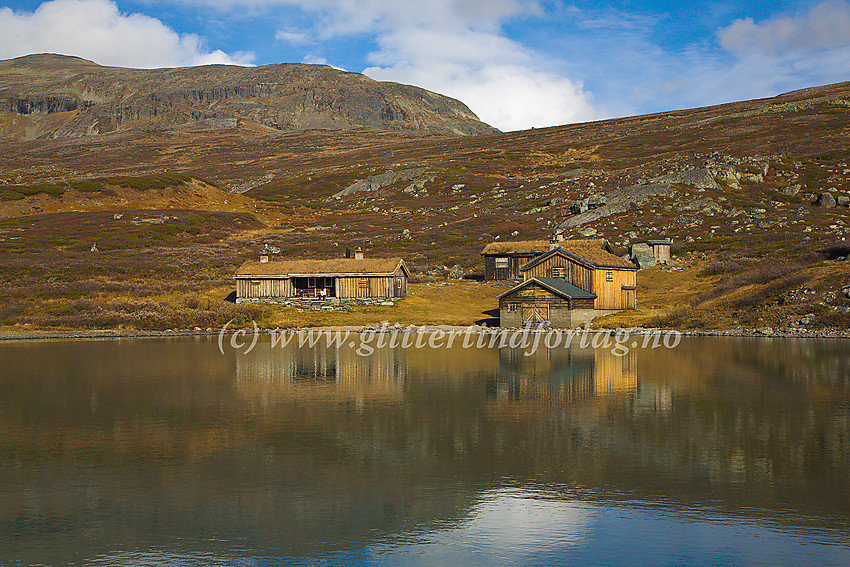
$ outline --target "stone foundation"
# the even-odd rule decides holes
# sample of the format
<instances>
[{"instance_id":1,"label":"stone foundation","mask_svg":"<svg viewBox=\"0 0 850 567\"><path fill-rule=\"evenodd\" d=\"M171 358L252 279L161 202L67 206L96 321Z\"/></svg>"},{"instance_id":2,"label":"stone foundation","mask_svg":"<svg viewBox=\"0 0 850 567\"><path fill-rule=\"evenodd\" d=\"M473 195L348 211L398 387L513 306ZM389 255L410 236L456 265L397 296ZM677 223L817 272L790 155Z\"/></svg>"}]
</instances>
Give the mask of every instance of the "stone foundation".
<instances>
[{"instance_id":1,"label":"stone foundation","mask_svg":"<svg viewBox=\"0 0 850 567\"><path fill-rule=\"evenodd\" d=\"M618 310L577 309L568 310L565 309L561 310L552 310L550 313L549 328L574 328L581 327L590 322L595 318L604 316L619 312ZM521 310L510 312L503 308L500 312L500 327L507 328L522 328L523 324L521 318ZM536 324L531 326L536 329Z\"/></svg>"},{"instance_id":2,"label":"stone foundation","mask_svg":"<svg viewBox=\"0 0 850 567\"><path fill-rule=\"evenodd\" d=\"M276 305L287 308L294 308L303 310L326 311L350 311L352 306L374 306L378 305L393 306L400 298L350 298L342 299L338 298L316 299L294 298L266 297L258 298L237 298L235 303L264 303Z\"/></svg>"}]
</instances>

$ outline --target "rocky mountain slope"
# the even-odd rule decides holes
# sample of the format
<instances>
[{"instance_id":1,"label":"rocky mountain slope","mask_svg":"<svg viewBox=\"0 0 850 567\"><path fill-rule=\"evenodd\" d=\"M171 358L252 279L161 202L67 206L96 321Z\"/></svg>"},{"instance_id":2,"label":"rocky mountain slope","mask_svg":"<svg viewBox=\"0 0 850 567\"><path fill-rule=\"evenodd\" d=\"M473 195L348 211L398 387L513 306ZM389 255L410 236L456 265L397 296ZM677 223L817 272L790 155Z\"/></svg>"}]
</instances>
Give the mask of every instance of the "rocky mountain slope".
<instances>
[{"instance_id":1,"label":"rocky mountain slope","mask_svg":"<svg viewBox=\"0 0 850 567\"><path fill-rule=\"evenodd\" d=\"M359 74L339 71L327 66L296 64L272 65L252 68L223 65L148 70L105 67L74 57L40 54L0 62L0 136L22 139L79 137L130 129L194 128L223 130L250 127L280 130L328 129L339 130L359 128L417 133L470 134L491 133L497 131L483 123L461 102L417 87L387 82L377 82Z\"/></svg>"},{"instance_id":2,"label":"rocky mountain slope","mask_svg":"<svg viewBox=\"0 0 850 567\"><path fill-rule=\"evenodd\" d=\"M0 223L0 271L10 283L6 302L22 306L8 321L37 320L25 298L45 298L61 303L65 287L77 294L155 273L153 290L228 288L233 268L265 242L288 257L333 257L346 247L363 246L369 255L403 255L419 277L472 276L482 271L480 249L494 240L541 239L560 226L568 236L601 236L622 250L651 238L673 237L676 264L643 270L638 275L638 310L611 323L713 328L756 327L850 328L850 88L848 82L755 101L543 129L473 136L439 135L413 137L397 131L351 130L194 129L122 130L98 136L30 140L0 139L0 207L9 209ZM119 231L111 213L124 199L137 209L204 209L223 214L251 214L266 227L227 217L230 237L212 243L204 224L157 249L151 235L109 248L112 231ZM159 211L154 218L168 217L162 238L184 225ZM159 187L170 179L185 180L179 187ZM71 279L61 290L50 278ZM80 227L71 241L66 234L77 222ZM56 266L74 266L57 274ZM96 262L99 272L84 268ZM89 250L98 241L97 257Z\"/></svg>"}]
</instances>

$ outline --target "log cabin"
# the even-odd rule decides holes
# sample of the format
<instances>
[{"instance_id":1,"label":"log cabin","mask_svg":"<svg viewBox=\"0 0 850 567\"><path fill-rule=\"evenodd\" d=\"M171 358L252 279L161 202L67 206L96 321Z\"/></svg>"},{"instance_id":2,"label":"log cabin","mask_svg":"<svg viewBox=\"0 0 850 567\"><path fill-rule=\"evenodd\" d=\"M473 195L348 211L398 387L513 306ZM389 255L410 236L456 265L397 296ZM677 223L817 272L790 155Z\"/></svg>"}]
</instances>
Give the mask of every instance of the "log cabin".
<instances>
[{"instance_id":1,"label":"log cabin","mask_svg":"<svg viewBox=\"0 0 850 567\"><path fill-rule=\"evenodd\" d=\"M604 239L574 239L562 241L546 253L537 257L520 268L524 278L529 279L537 277L561 278L573 285L595 295L594 306L595 310L614 311L636 308L636 273L638 269L635 265L609 252Z\"/></svg>"},{"instance_id":2,"label":"log cabin","mask_svg":"<svg viewBox=\"0 0 850 567\"><path fill-rule=\"evenodd\" d=\"M564 278L540 277L532 277L498 296L500 316L500 327L521 327L529 325L535 327L543 322L553 327L569 328L579 326L597 316L594 306L595 295L569 283Z\"/></svg>"},{"instance_id":3,"label":"log cabin","mask_svg":"<svg viewBox=\"0 0 850 567\"><path fill-rule=\"evenodd\" d=\"M407 282L410 272L401 258L365 258L358 248L354 258L287 260L270 261L265 248L260 257L260 261L247 261L236 271L236 301L270 299L326 299L337 298L341 300L377 298L404 298L407 294Z\"/></svg>"},{"instance_id":4,"label":"log cabin","mask_svg":"<svg viewBox=\"0 0 850 567\"><path fill-rule=\"evenodd\" d=\"M530 241L517 241L493 242L489 244L482 250L481 254L484 258L484 281L521 279L519 268L532 259L545 253L550 249L550 243L545 240L534 240Z\"/></svg>"}]
</instances>

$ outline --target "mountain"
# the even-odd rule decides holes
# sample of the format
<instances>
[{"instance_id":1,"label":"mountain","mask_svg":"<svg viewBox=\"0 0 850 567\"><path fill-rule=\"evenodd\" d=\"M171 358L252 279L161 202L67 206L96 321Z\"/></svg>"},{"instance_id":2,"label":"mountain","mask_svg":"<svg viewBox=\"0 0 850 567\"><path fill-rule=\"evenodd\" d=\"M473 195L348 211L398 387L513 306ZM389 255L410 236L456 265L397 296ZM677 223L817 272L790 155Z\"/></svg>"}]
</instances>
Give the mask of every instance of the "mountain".
<instances>
[{"instance_id":1,"label":"mountain","mask_svg":"<svg viewBox=\"0 0 850 567\"><path fill-rule=\"evenodd\" d=\"M223 65L143 70L101 66L81 58L40 53L0 62L0 135L17 139L62 138L100 134L129 129L220 129L251 128L281 130L327 129L332 130L363 129L414 133L472 135L496 132L493 128L483 123L461 102L417 87L388 82L377 82L361 74L345 72L321 65L285 64L251 67Z\"/></svg>"}]
</instances>

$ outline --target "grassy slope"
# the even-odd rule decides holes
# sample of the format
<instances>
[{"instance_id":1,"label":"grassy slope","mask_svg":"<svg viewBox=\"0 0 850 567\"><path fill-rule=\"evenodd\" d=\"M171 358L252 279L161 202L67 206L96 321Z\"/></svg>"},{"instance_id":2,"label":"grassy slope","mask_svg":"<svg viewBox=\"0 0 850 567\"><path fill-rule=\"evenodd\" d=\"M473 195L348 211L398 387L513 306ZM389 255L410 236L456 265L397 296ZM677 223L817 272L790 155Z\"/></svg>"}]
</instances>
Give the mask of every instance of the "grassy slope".
<instances>
[{"instance_id":1,"label":"grassy slope","mask_svg":"<svg viewBox=\"0 0 850 567\"><path fill-rule=\"evenodd\" d=\"M448 286L429 296L425 287L395 308L374 308L347 314L283 313L232 306L199 309L195 303L232 287L232 271L264 242L279 247L285 257L329 257L361 244L370 256L401 255L419 273L457 264L472 273L482 271L479 250L493 239L545 238L554 225L570 217L569 204L590 194L605 193L669 171L702 166L708 159L735 159L744 173L760 162L770 162L770 171L762 181L743 180L741 186L702 190L680 185L674 197L663 197L589 225L615 244L668 235L677 241L677 270L657 268L639 273L638 310L609 318L601 324L655 324L688 327L789 326L811 313L806 325L850 327L850 301L839 290L850 283L849 263L834 260L848 229L848 208L817 209L810 202L823 190L839 195L850 193L850 116L847 84L767 100L595 123L468 138L439 137L415 138L369 132L306 132L297 134L259 131L126 133L80 139L0 143L0 188L11 196L0 205L0 265L3 281L0 325L67 326L121 325L149 328L212 326L232 318L260 317L271 325L348 324L385 320L407 323L466 322L483 319L482 312L496 307L490 287L469 297L465 283ZM410 167L426 167L425 192L404 191L407 182L334 201L327 197L366 175ZM117 178L154 179L179 172L216 183L222 189L255 182L246 195L232 195L197 180L152 189L111 182ZM208 218L198 210L250 214L253 218ZM67 190L15 196L39 184ZM104 191L72 192L93 180L103 180ZM720 210L687 209L692 202L711 199ZM177 216L160 223L126 224L127 219ZM801 193L789 197L781 191L796 183ZM112 211L125 212L123 222L114 222ZM99 253L88 252L97 241Z\"/></svg>"}]
</instances>

